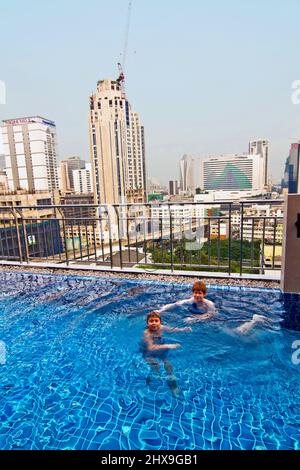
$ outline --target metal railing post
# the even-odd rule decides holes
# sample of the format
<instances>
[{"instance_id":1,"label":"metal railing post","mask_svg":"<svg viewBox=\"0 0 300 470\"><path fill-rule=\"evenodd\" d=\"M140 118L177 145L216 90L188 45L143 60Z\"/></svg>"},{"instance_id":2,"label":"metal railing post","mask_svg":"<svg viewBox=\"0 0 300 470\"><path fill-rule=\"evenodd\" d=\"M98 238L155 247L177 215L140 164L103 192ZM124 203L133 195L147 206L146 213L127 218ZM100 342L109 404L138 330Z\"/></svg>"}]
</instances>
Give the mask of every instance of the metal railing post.
<instances>
[{"instance_id":1,"label":"metal railing post","mask_svg":"<svg viewBox=\"0 0 300 470\"><path fill-rule=\"evenodd\" d=\"M110 218L109 209L106 209L107 213L108 226L109 238L109 244L110 256L110 260L111 270L113 267L113 253L112 238L111 223Z\"/></svg>"},{"instance_id":2,"label":"metal railing post","mask_svg":"<svg viewBox=\"0 0 300 470\"><path fill-rule=\"evenodd\" d=\"M172 212L170 209L170 205L168 205L169 210L169 214L170 230L170 256L171 272L173 272L173 267L174 263L173 256L173 228L172 224L173 224Z\"/></svg>"},{"instance_id":3,"label":"metal railing post","mask_svg":"<svg viewBox=\"0 0 300 470\"><path fill-rule=\"evenodd\" d=\"M276 244L276 235L277 221L275 216L274 219L274 224L273 241L272 259L272 269L273 271L275 266Z\"/></svg>"},{"instance_id":4,"label":"metal railing post","mask_svg":"<svg viewBox=\"0 0 300 470\"><path fill-rule=\"evenodd\" d=\"M240 276L242 276L243 262L243 232L244 214L244 205L242 201L241 204L241 225L240 242Z\"/></svg>"},{"instance_id":5,"label":"metal railing post","mask_svg":"<svg viewBox=\"0 0 300 470\"><path fill-rule=\"evenodd\" d=\"M11 211L13 215L15 222L16 228L17 242L18 246L19 256L20 263L24 262L23 261L23 257L21 241L19 228L18 219L17 213L14 208ZM12 239L12 245L13 243L13 237Z\"/></svg>"},{"instance_id":6,"label":"metal railing post","mask_svg":"<svg viewBox=\"0 0 300 470\"><path fill-rule=\"evenodd\" d=\"M68 250L67 241L66 233L65 218L62 208L58 208L59 214L60 212L63 228L64 245L65 249L66 261L67 267L69 264Z\"/></svg>"},{"instance_id":7,"label":"metal railing post","mask_svg":"<svg viewBox=\"0 0 300 470\"><path fill-rule=\"evenodd\" d=\"M120 268L122 271L123 267L122 248L122 243L120 235L120 206L116 207L115 205L114 207L116 211L117 217L118 236L119 253L120 263Z\"/></svg>"},{"instance_id":8,"label":"metal railing post","mask_svg":"<svg viewBox=\"0 0 300 470\"><path fill-rule=\"evenodd\" d=\"M23 234L25 251L25 260L28 264L29 262L29 256L28 243L26 226L23 217L22 210L17 208L14 209L19 213L21 220L23 230ZM22 244L21 245L22 247Z\"/></svg>"},{"instance_id":9,"label":"metal railing post","mask_svg":"<svg viewBox=\"0 0 300 470\"><path fill-rule=\"evenodd\" d=\"M231 251L232 247L231 240L232 242L231 233L231 217L232 217L231 213L232 207L232 203L229 203L229 222L228 229L229 233L228 248L228 274L231 275Z\"/></svg>"}]
</instances>

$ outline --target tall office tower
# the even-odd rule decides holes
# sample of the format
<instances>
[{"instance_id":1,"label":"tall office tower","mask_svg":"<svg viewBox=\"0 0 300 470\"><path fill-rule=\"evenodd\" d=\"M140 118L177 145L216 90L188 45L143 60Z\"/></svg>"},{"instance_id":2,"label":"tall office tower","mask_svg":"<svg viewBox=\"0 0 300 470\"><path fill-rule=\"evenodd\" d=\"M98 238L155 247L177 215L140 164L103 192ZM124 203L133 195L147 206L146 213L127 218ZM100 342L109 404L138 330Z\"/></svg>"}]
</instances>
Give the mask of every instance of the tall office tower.
<instances>
[{"instance_id":1,"label":"tall office tower","mask_svg":"<svg viewBox=\"0 0 300 470\"><path fill-rule=\"evenodd\" d=\"M288 188L288 193L300 193L300 140L299 142L291 144L290 152L285 164L284 177L282 187Z\"/></svg>"},{"instance_id":2,"label":"tall office tower","mask_svg":"<svg viewBox=\"0 0 300 470\"><path fill-rule=\"evenodd\" d=\"M194 160L191 156L187 155L184 155L180 161L180 189L186 193L194 193L195 191L195 181L194 177L195 171L194 164Z\"/></svg>"},{"instance_id":3,"label":"tall office tower","mask_svg":"<svg viewBox=\"0 0 300 470\"><path fill-rule=\"evenodd\" d=\"M169 195L178 195L179 193L179 185L177 180L170 180L169 183Z\"/></svg>"},{"instance_id":4,"label":"tall office tower","mask_svg":"<svg viewBox=\"0 0 300 470\"><path fill-rule=\"evenodd\" d=\"M240 154L242 155L224 155L206 158L202 160L201 183L201 188L205 190L263 190L264 186L264 160L262 154L252 155Z\"/></svg>"},{"instance_id":5,"label":"tall office tower","mask_svg":"<svg viewBox=\"0 0 300 470\"><path fill-rule=\"evenodd\" d=\"M96 93L90 97L90 118L89 116L91 158L93 170L93 181L96 203L116 204L123 202L146 202L146 179L145 156L144 129L140 122L139 115L133 111L129 102L122 91L120 81L106 79L98 81Z\"/></svg>"},{"instance_id":6,"label":"tall office tower","mask_svg":"<svg viewBox=\"0 0 300 470\"><path fill-rule=\"evenodd\" d=\"M43 190L52 191L58 188L57 159L57 146L56 127L54 122L38 116L34 117L27 117L3 121L2 129L3 137L3 145L6 163L6 171L8 179L9 189L11 191L22 189L32 192L39 190Z\"/></svg>"},{"instance_id":7,"label":"tall office tower","mask_svg":"<svg viewBox=\"0 0 300 470\"><path fill-rule=\"evenodd\" d=\"M73 174L74 188L75 193L91 193L92 191L92 168L91 164L87 163L85 169L73 170Z\"/></svg>"},{"instance_id":8,"label":"tall office tower","mask_svg":"<svg viewBox=\"0 0 300 470\"><path fill-rule=\"evenodd\" d=\"M73 172L75 170L84 169L85 167L86 161L80 159L80 157L76 156L70 156L72 157L68 157L60 162L61 173L62 183L63 190L66 192L70 191L74 191L74 187Z\"/></svg>"},{"instance_id":9,"label":"tall office tower","mask_svg":"<svg viewBox=\"0 0 300 470\"><path fill-rule=\"evenodd\" d=\"M64 161L60 161L59 164L58 174L59 176L59 188L64 194L73 192L71 187L69 174L68 167L67 163Z\"/></svg>"},{"instance_id":10,"label":"tall office tower","mask_svg":"<svg viewBox=\"0 0 300 470\"><path fill-rule=\"evenodd\" d=\"M256 140L250 141L249 146L249 153L250 155L254 155L261 154L264 160L264 171L263 176L264 186L268 186L268 168L269 146L269 141L265 139L260 139Z\"/></svg>"}]
</instances>

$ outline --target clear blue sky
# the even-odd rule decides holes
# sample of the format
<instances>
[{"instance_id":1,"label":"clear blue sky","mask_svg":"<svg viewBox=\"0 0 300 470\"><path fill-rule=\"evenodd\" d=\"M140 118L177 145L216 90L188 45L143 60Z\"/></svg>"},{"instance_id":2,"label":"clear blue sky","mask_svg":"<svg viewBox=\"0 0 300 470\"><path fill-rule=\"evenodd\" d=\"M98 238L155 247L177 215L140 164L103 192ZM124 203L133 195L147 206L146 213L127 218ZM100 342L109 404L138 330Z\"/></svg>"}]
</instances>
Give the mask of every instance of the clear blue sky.
<instances>
[{"instance_id":1,"label":"clear blue sky","mask_svg":"<svg viewBox=\"0 0 300 470\"><path fill-rule=\"evenodd\" d=\"M276 180L280 178L291 140L300 137L300 106L291 103L291 83L300 78L299 52L300 48L300 2L296 0L238 0L184 0L133 0L126 66L126 85L128 98L145 125L148 169L149 176L158 176L162 181L178 177L178 160L185 153L201 156L218 153L234 153L246 151L249 139L265 137L271 140L270 172ZM31 115L40 115L55 120L57 125L60 158L74 154L89 160L88 127L88 96L95 90L97 80L117 76L117 63L123 50L128 0L116 0L112 2L98 0L54 0L50 2L3 0L0 6L0 36L1 44L0 79L5 81L7 90L7 104L0 106L0 119Z\"/></svg>"}]
</instances>

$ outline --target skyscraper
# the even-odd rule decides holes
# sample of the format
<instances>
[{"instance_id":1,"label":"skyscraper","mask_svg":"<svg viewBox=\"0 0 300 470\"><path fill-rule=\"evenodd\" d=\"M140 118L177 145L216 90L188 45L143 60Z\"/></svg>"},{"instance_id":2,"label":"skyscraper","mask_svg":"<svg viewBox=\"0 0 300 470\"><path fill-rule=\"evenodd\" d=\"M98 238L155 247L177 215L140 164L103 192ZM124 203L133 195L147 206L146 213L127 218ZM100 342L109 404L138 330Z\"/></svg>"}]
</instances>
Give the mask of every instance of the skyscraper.
<instances>
[{"instance_id":1,"label":"skyscraper","mask_svg":"<svg viewBox=\"0 0 300 470\"><path fill-rule=\"evenodd\" d=\"M57 159L57 148L56 127L54 122L38 116L34 117L27 117L8 120L3 121L2 129L3 137L3 146L6 163L6 171L8 179L9 190L14 191L22 189L32 192L39 190L47 190L52 191L58 188Z\"/></svg>"},{"instance_id":2,"label":"skyscraper","mask_svg":"<svg viewBox=\"0 0 300 470\"><path fill-rule=\"evenodd\" d=\"M95 197L97 203L116 204L123 202L146 202L146 179L145 156L144 129L140 122L139 115L133 111L129 102L122 91L118 80L105 79L97 82L97 92L90 97L90 115L89 119L90 133L90 145Z\"/></svg>"},{"instance_id":3,"label":"skyscraper","mask_svg":"<svg viewBox=\"0 0 300 470\"><path fill-rule=\"evenodd\" d=\"M82 161L78 156L72 156L65 159L60 162L61 174L62 187L64 192L73 191L74 191L74 186L73 171L76 170L84 169L86 163L83 159Z\"/></svg>"},{"instance_id":4,"label":"skyscraper","mask_svg":"<svg viewBox=\"0 0 300 470\"><path fill-rule=\"evenodd\" d=\"M263 176L264 186L268 186L268 168L269 146L269 141L265 139L260 139L256 140L250 141L249 146L249 153L250 155L254 155L261 154L264 160L264 165Z\"/></svg>"},{"instance_id":5,"label":"skyscraper","mask_svg":"<svg viewBox=\"0 0 300 470\"><path fill-rule=\"evenodd\" d=\"M179 193L179 185L177 180L170 180L169 183L169 189L168 191L169 195L178 195Z\"/></svg>"},{"instance_id":6,"label":"skyscraper","mask_svg":"<svg viewBox=\"0 0 300 470\"><path fill-rule=\"evenodd\" d=\"M288 188L288 193L300 193L300 140L299 142L291 144L290 152L285 164L284 178L283 180L282 187Z\"/></svg>"},{"instance_id":7,"label":"skyscraper","mask_svg":"<svg viewBox=\"0 0 300 470\"><path fill-rule=\"evenodd\" d=\"M72 192L69 175L68 166L66 162L64 161L60 161L59 164L58 172L59 178L59 188L62 192L63 194L70 193Z\"/></svg>"},{"instance_id":8,"label":"skyscraper","mask_svg":"<svg viewBox=\"0 0 300 470\"><path fill-rule=\"evenodd\" d=\"M181 158L180 163L180 189L186 193L194 193L195 189L195 180L194 175L195 171L194 164L194 160L191 156L187 155L185 155Z\"/></svg>"}]
</instances>

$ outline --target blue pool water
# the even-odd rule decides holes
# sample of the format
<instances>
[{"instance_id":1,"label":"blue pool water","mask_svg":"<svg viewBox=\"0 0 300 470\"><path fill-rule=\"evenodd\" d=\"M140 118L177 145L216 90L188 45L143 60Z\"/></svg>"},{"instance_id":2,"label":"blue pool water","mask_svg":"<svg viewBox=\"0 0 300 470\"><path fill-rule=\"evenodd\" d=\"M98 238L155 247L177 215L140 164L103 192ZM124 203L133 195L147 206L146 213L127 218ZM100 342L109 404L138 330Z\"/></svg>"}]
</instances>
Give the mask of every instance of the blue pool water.
<instances>
[{"instance_id":1,"label":"blue pool water","mask_svg":"<svg viewBox=\"0 0 300 470\"><path fill-rule=\"evenodd\" d=\"M182 347L169 353L180 391L178 397L173 396L167 384L166 372L162 368L160 376L153 377L150 385L145 384L150 369L142 357L139 346L145 325L146 313L167 303L190 296L190 285L168 283L11 273L0 273L0 337L2 348L0 371L0 449L230 449L300 449L300 366L291 356L298 357L292 347L293 342L299 339L299 297L286 298L277 290L219 287L209 286L207 298L215 302L219 314L211 321L194 324L192 332L164 333L170 342L180 342ZM182 326L189 313L186 307L176 307L163 314L164 323L173 326ZM253 314L264 314L271 320L266 324L260 324L245 336L234 329L252 318Z\"/></svg>"}]
</instances>

